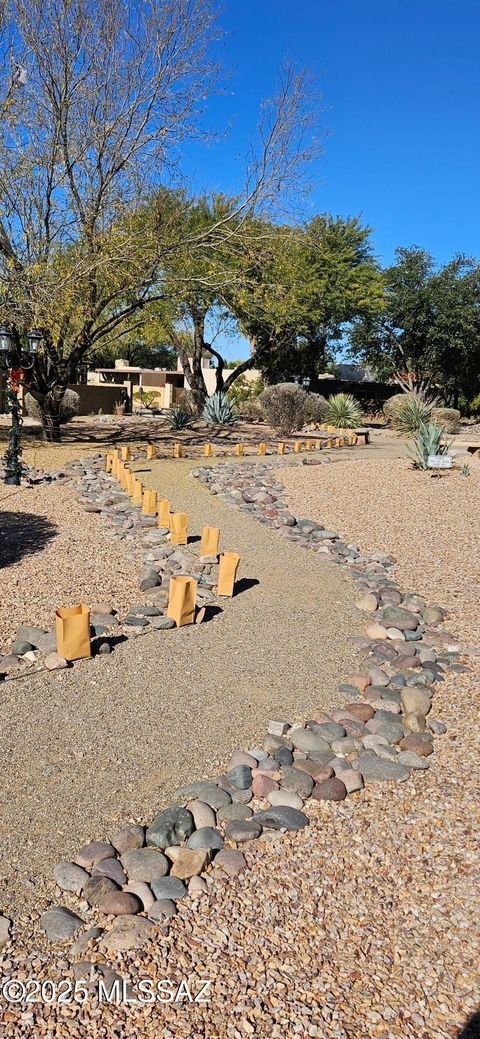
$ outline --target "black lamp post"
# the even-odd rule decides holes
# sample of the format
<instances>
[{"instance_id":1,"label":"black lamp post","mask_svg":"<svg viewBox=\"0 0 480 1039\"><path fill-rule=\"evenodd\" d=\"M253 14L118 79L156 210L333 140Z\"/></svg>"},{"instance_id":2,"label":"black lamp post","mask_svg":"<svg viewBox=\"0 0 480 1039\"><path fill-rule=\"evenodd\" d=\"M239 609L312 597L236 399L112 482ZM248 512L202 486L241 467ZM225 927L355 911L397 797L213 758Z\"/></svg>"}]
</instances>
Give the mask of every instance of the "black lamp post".
<instances>
[{"instance_id":1,"label":"black lamp post","mask_svg":"<svg viewBox=\"0 0 480 1039\"><path fill-rule=\"evenodd\" d=\"M21 431L22 419L18 394L20 383L23 379L24 371L33 367L33 362L29 365L19 364L17 368L13 366L21 359L21 353L15 350L15 338L8 325L1 325L0 330L0 365L6 370L8 377L7 402L7 408L12 417L9 435L9 444L4 457L5 471L4 483L20 486L22 473L21 452ZM33 357L37 354L42 337L42 333L37 329L32 329L27 335L29 356Z\"/></svg>"},{"instance_id":2,"label":"black lamp post","mask_svg":"<svg viewBox=\"0 0 480 1039\"><path fill-rule=\"evenodd\" d=\"M293 378L296 385L302 386L304 390L308 392L311 382L310 376L301 377L300 375L295 375Z\"/></svg>"}]
</instances>

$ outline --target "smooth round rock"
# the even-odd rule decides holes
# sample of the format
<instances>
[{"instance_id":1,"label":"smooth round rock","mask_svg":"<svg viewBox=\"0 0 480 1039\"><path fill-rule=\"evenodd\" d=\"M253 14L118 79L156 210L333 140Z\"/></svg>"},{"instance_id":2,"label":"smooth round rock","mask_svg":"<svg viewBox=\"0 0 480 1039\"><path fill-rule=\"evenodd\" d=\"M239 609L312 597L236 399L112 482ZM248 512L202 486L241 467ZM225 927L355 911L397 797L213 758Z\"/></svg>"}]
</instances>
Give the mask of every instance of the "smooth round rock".
<instances>
[{"instance_id":1,"label":"smooth round rock","mask_svg":"<svg viewBox=\"0 0 480 1039\"><path fill-rule=\"evenodd\" d=\"M53 874L56 883L62 890L76 893L80 893L84 885L89 878L88 872L81 867L72 862L64 861L59 863L54 867Z\"/></svg>"},{"instance_id":2,"label":"smooth round rock","mask_svg":"<svg viewBox=\"0 0 480 1039\"><path fill-rule=\"evenodd\" d=\"M217 813L217 821L226 822L236 820L247 820L251 818L253 814L252 808L248 805L236 804L229 804L231 805L226 805L219 809Z\"/></svg>"},{"instance_id":3,"label":"smooth round rock","mask_svg":"<svg viewBox=\"0 0 480 1039\"><path fill-rule=\"evenodd\" d=\"M294 759L292 752L288 748L284 747L279 747L275 752L274 756L276 761L282 766L287 766L293 764Z\"/></svg>"},{"instance_id":4,"label":"smooth round rock","mask_svg":"<svg viewBox=\"0 0 480 1039\"><path fill-rule=\"evenodd\" d=\"M401 742L405 735L405 733L402 725L389 722L385 722L377 729L377 735L384 738L389 745L395 745Z\"/></svg>"},{"instance_id":5,"label":"smooth round rock","mask_svg":"<svg viewBox=\"0 0 480 1039\"><path fill-rule=\"evenodd\" d=\"M240 765L245 765L251 768L257 767L257 759L247 752L237 751L231 756L228 766L228 770L231 770Z\"/></svg>"},{"instance_id":6,"label":"smooth round rock","mask_svg":"<svg viewBox=\"0 0 480 1039\"><path fill-rule=\"evenodd\" d=\"M355 604L356 608L364 612L370 613L374 613L378 608L378 601L376 596L372 593L365 593Z\"/></svg>"},{"instance_id":7,"label":"smooth round rock","mask_svg":"<svg viewBox=\"0 0 480 1039\"><path fill-rule=\"evenodd\" d=\"M287 790L282 789L278 790L275 790L267 795L267 799L272 806L288 806L292 808L299 809L303 808L303 800L299 795Z\"/></svg>"},{"instance_id":8,"label":"smooth round rock","mask_svg":"<svg viewBox=\"0 0 480 1039\"><path fill-rule=\"evenodd\" d=\"M323 738L309 729L298 728L289 734L290 740L294 747L307 753L312 752L317 752L325 754L330 753L330 746L326 739Z\"/></svg>"},{"instance_id":9,"label":"smooth round rock","mask_svg":"<svg viewBox=\"0 0 480 1039\"><path fill-rule=\"evenodd\" d=\"M299 810L285 806L272 807L257 813L252 817L264 828L275 829L284 829L290 831L296 831L304 828L309 822L307 817Z\"/></svg>"},{"instance_id":10,"label":"smooth round rock","mask_svg":"<svg viewBox=\"0 0 480 1039\"><path fill-rule=\"evenodd\" d=\"M72 937L85 922L76 914L64 907L51 907L42 914L40 918L40 926L47 936L52 941L63 941Z\"/></svg>"},{"instance_id":11,"label":"smooth round rock","mask_svg":"<svg viewBox=\"0 0 480 1039\"><path fill-rule=\"evenodd\" d=\"M174 917L176 915L177 911L174 901L169 899L161 899L156 901L155 901L148 911L148 919L156 922Z\"/></svg>"},{"instance_id":12,"label":"smooth round rock","mask_svg":"<svg viewBox=\"0 0 480 1039\"><path fill-rule=\"evenodd\" d=\"M174 901L180 900L185 897L187 893L187 889L182 880L175 876L168 876L152 882L151 887L156 900L168 899Z\"/></svg>"},{"instance_id":13,"label":"smooth round rock","mask_svg":"<svg viewBox=\"0 0 480 1039\"><path fill-rule=\"evenodd\" d=\"M177 806L173 806L158 813L146 832L146 844L163 849L169 846L180 844L192 834L194 827L194 822L192 814L184 808Z\"/></svg>"},{"instance_id":14,"label":"smooth round rock","mask_svg":"<svg viewBox=\"0 0 480 1039\"><path fill-rule=\"evenodd\" d=\"M424 757L430 756L434 751L433 744L430 734L425 732L426 733L411 733L403 738L399 745L400 750L405 751L413 751L418 755Z\"/></svg>"},{"instance_id":15,"label":"smooth round rock","mask_svg":"<svg viewBox=\"0 0 480 1039\"><path fill-rule=\"evenodd\" d=\"M143 882L137 882L125 885L122 890L125 892L130 893L138 897L142 905L143 910L148 912L149 909L155 900L155 898L149 885Z\"/></svg>"},{"instance_id":16,"label":"smooth round rock","mask_svg":"<svg viewBox=\"0 0 480 1039\"><path fill-rule=\"evenodd\" d=\"M139 824L134 823L126 826L114 834L111 839L111 843L116 850L121 855L128 851L140 848L144 845L145 833L144 827Z\"/></svg>"},{"instance_id":17,"label":"smooth round rock","mask_svg":"<svg viewBox=\"0 0 480 1039\"><path fill-rule=\"evenodd\" d=\"M344 800L347 795L347 790L344 781L334 777L316 784L312 791L311 796L317 800L324 800L339 801Z\"/></svg>"},{"instance_id":18,"label":"smooth round rock","mask_svg":"<svg viewBox=\"0 0 480 1039\"><path fill-rule=\"evenodd\" d=\"M116 853L114 848L110 843L104 842L92 842L83 846L76 855L74 862L83 868L87 869L91 869L99 862L108 857L115 857Z\"/></svg>"},{"instance_id":19,"label":"smooth round rock","mask_svg":"<svg viewBox=\"0 0 480 1039\"><path fill-rule=\"evenodd\" d=\"M428 692L421 688L413 687L407 685L401 691L401 701L403 709L406 714L428 715L431 708L431 698Z\"/></svg>"},{"instance_id":20,"label":"smooth round rock","mask_svg":"<svg viewBox=\"0 0 480 1039\"><path fill-rule=\"evenodd\" d=\"M203 827L214 827L216 823L216 814L212 808L204 802L198 800L194 800L187 803L186 809L190 811L193 817L196 829L199 829Z\"/></svg>"},{"instance_id":21,"label":"smooth round rock","mask_svg":"<svg viewBox=\"0 0 480 1039\"><path fill-rule=\"evenodd\" d=\"M414 632L419 625L420 619L416 614L407 609L397 606L389 606L383 610L382 619L386 627L395 627L404 632L409 630Z\"/></svg>"},{"instance_id":22,"label":"smooth round rock","mask_svg":"<svg viewBox=\"0 0 480 1039\"><path fill-rule=\"evenodd\" d=\"M420 756L413 751L401 751L398 755L397 759L399 763L410 769L417 770L425 770L429 768L429 763L425 758Z\"/></svg>"},{"instance_id":23,"label":"smooth round rock","mask_svg":"<svg viewBox=\"0 0 480 1039\"><path fill-rule=\"evenodd\" d=\"M370 751L360 755L355 768L361 773L366 784L381 782L402 782L407 780L409 776L409 770L395 761L386 760L372 755Z\"/></svg>"},{"instance_id":24,"label":"smooth round rock","mask_svg":"<svg viewBox=\"0 0 480 1039\"><path fill-rule=\"evenodd\" d=\"M220 868L231 877L235 877L246 868L246 861L244 856L240 851L232 849L224 849L219 852L214 861L214 866Z\"/></svg>"},{"instance_id":25,"label":"smooth round rock","mask_svg":"<svg viewBox=\"0 0 480 1039\"><path fill-rule=\"evenodd\" d=\"M82 891L83 898L92 906L97 907L107 894L119 890L114 881L107 877L91 876L85 884Z\"/></svg>"},{"instance_id":26,"label":"smooth round rock","mask_svg":"<svg viewBox=\"0 0 480 1039\"><path fill-rule=\"evenodd\" d=\"M445 734L447 730L447 726L442 721L428 717L427 722L428 727L435 735L441 735Z\"/></svg>"},{"instance_id":27,"label":"smooth round rock","mask_svg":"<svg viewBox=\"0 0 480 1039\"><path fill-rule=\"evenodd\" d=\"M348 713L355 716L360 721L364 723L374 716L374 710L368 703L348 703L345 708Z\"/></svg>"},{"instance_id":28,"label":"smooth round rock","mask_svg":"<svg viewBox=\"0 0 480 1039\"><path fill-rule=\"evenodd\" d=\"M287 766L282 771L280 783L282 789L296 794L301 798L305 800L309 796L314 784L313 778L308 772L295 767Z\"/></svg>"},{"instance_id":29,"label":"smooth round rock","mask_svg":"<svg viewBox=\"0 0 480 1039\"><path fill-rule=\"evenodd\" d=\"M166 856L152 847L146 848L133 849L124 853L121 858L121 863L127 873L128 877L129 883L140 882L149 883L164 876L168 873L169 865Z\"/></svg>"},{"instance_id":30,"label":"smooth round rock","mask_svg":"<svg viewBox=\"0 0 480 1039\"><path fill-rule=\"evenodd\" d=\"M100 911L108 915L120 916L121 915L134 915L141 911L143 907L139 898L134 894L123 891L111 891L105 895L103 899L97 904Z\"/></svg>"},{"instance_id":31,"label":"smooth round rock","mask_svg":"<svg viewBox=\"0 0 480 1039\"><path fill-rule=\"evenodd\" d=\"M115 858L109 858L104 860L103 860L94 867L92 872L92 876L105 876L112 880L121 887L126 883L127 879L126 875L119 860Z\"/></svg>"},{"instance_id":32,"label":"smooth round rock","mask_svg":"<svg viewBox=\"0 0 480 1039\"><path fill-rule=\"evenodd\" d=\"M238 843L243 843L250 840L256 839L262 834L262 826L255 819L243 820L235 820L233 819L226 823L225 831L227 838Z\"/></svg>"},{"instance_id":33,"label":"smooth round rock","mask_svg":"<svg viewBox=\"0 0 480 1039\"><path fill-rule=\"evenodd\" d=\"M173 865L170 874L183 880L187 880L194 875L198 875L203 872L211 857L210 850L205 848L198 848L194 849L181 847Z\"/></svg>"},{"instance_id":34,"label":"smooth round rock","mask_svg":"<svg viewBox=\"0 0 480 1039\"><path fill-rule=\"evenodd\" d=\"M363 750L363 744L361 739L349 736L332 741L331 748L335 755L345 756L353 752Z\"/></svg>"},{"instance_id":35,"label":"smooth round rock","mask_svg":"<svg viewBox=\"0 0 480 1039\"><path fill-rule=\"evenodd\" d=\"M402 716L402 723L405 729L411 732L422 732L426 730L426 720L423 714L408 713Z\"/></svg>"},{"instance_id":36,"label":"smooth round rock","mask_svg":"<svg viewBox=\"0 0 480 1039\"><path fill-rule=\"evenodd\" d=\"M363 789L364 785L363 777L361 773L353 769L343 771L341 778L341 780L344 784L348 795Z\"/></svg>"},{"instance_id":37,"label":"smooth round rock","mask_svg":"<svg viewBox=\"0 0 480 1039\"><path fill-rule=\"evenodd\" d=\"M252 783L252 767L242 764L240 764L226 773L226 777L229 783L241 790L248 789ZM256 761L253 767L257 766Z\"/></svg>"},{"instance_id":38,"label":"smooth round rock","mask_svg":"<svg viewBox=\"0 0 480 1039\"><path fill-rule=\"evenodd\" d=\"M209 826L204 826L194 831L189 838L187 842L187 848L198 849L196 848L208 849L213 851L222 849L223 843L223 839L219 830Z\"/></svg>"},{"instance_id":39,"label":"smooth round rock","mask_svg":"<svg viewBox=\"0 0 480 1039\"><path fill-rule=\"evenodd\" d=\"M309 722L307 727L311 727L314 732L321 736L329 743L336 739L339 739L346 735L346 731L343 726L333 721L321 723L315 722Z\"/></svg>"}]
</instances>

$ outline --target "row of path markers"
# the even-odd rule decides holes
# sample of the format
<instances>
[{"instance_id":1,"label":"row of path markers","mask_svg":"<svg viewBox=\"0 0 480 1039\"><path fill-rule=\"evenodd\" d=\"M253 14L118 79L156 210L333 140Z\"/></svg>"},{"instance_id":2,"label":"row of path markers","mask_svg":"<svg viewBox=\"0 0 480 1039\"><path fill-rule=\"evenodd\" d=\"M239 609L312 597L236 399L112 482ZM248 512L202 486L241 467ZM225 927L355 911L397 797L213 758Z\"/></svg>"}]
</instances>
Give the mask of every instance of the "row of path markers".
<instances>
[{"instance_id":1,"label":"row of path markers","mask_svg":"<svg viewBox=\"0 0 480 1039\"><path fill-rule=\"evenodd\" d=\"M112 474L131 499L133 505L141 508L142 514L157 517L158 528L170 531L167 536L172 545L181 546L188 544L188 513L172 511L169 499L159 498L155 489L145 487L129 466L131 462L131 450L127 445L108 452L106 458L106 471ZM236 577L240 561L238 552L219 552L220 528L205 526L202 531L199 558L211 561L218 558L219 566L217 592L219 596L233 597ZM189 575L179 575L170 577L167 616L175 620L177 626L194 623L196 615L197 580ZM150 457L155 457L155 445L147 445L154 450Z\"/></svg>"}]
</instances>

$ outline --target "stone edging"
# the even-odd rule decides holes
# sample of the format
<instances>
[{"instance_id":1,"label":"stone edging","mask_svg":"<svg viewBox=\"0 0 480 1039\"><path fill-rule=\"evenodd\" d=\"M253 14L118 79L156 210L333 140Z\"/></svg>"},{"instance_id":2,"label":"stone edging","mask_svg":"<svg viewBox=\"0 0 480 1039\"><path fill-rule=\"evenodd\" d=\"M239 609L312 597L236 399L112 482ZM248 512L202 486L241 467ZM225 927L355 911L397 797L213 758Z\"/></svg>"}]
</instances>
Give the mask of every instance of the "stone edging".
<instances>
[{"instance_id":1,"label":"stone edging","mask_svg":"<svg viewBox=\"0 0 480 1039\"><path fill-rule=\"evenodd\" d=\"M73 903L76 911L57 904L41 916L41 927L53 942L75 938L68 952L72 957L85 955L88 950L98 953L123 951L141 945L160 922L164 927L176 911L175 903L186 895L202 897L217 878L235 877L247 867L242 848L252 848L263 830L299 830L309 824L303 807L308 800L340 801L359 792L365 785L407 781L412 771L428 770L436 736L446 732L445 724L430 716L434 683L444 681L445 672L467 670L457 659L468 651L443 630L444 609L428 606L420 596L403 593L389 574L396 560L385 553L364 553L321 525L294 517L281 498L283 486L271 468L278 468L278 460L273 464L218 465L193 469L191 474L228 504L251 513L254 518L299 544L347 567L361 595L355 605L367 615L366 635L352 640L366 659L362 671L348 676L338 690L352 701L327 715L320 711L302 725L279 719L270 722L263 747L238 751L231 756L225 774L181 786L175 793L176 803L159 813L146 829L136 822L125 827L108 841L95 841L79 850L74 862L60 862L53 872L59 888L83 899ZM98 926L98 913L102 922L114 921L110 931ZM78 936L85 923L89 928Z\"/></svg>"}]
</instances>

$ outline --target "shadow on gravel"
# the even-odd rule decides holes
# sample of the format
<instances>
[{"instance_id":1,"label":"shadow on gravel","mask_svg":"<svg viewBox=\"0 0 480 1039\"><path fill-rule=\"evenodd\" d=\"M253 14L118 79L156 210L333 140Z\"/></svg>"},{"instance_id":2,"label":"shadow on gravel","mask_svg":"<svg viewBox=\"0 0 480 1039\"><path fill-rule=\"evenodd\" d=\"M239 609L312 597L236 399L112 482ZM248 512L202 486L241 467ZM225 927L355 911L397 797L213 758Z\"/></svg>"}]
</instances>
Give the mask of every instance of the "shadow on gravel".
<instances>
[{"instance_id":1,"label":"shadow on gravel","mask_svg":"<svg viewBox=\"0 0 480 1039\"><path fill-rule=\"evenodd\" d=\"M222 608L219 606L211 604L207 604L201 608L205 610L205 612L202 620L202 624L207 623L223 612Z\"/></svg>"},{"instance_id":2,"label":"shadow on gravel","mask_svg":"<svg viewBox=\"0 0 480 1039\"><path fill-rule=\"evenodd\" d=\"M0 511L0 568L12 565L27 555L30 555L42 550L58 533L58 526L45 517L29 513Z\"/></svg>"},{"instance_id":3,"label":"shadow on gravel","mask_svg":"<svg viewBox=\"0 0 480 1039\"><path fill-rule=\"evenodd\" d=\"M235 582L234 591L234 597L235 597L247 591L256 586L260 583L258 579L254 578L242 578Z\"/></svg>"},{"instance_id":4,"label":"shadow on gravel","mask_svg":"<svg viewBox=\"0 0 480 1039\"><path fill-rule=\"evenodd\" d=\"M460 1032L458 1034L457 1039L480 1039L480 1010L478 1010L467 1022Z\"/></svg>"}]
</instances>

